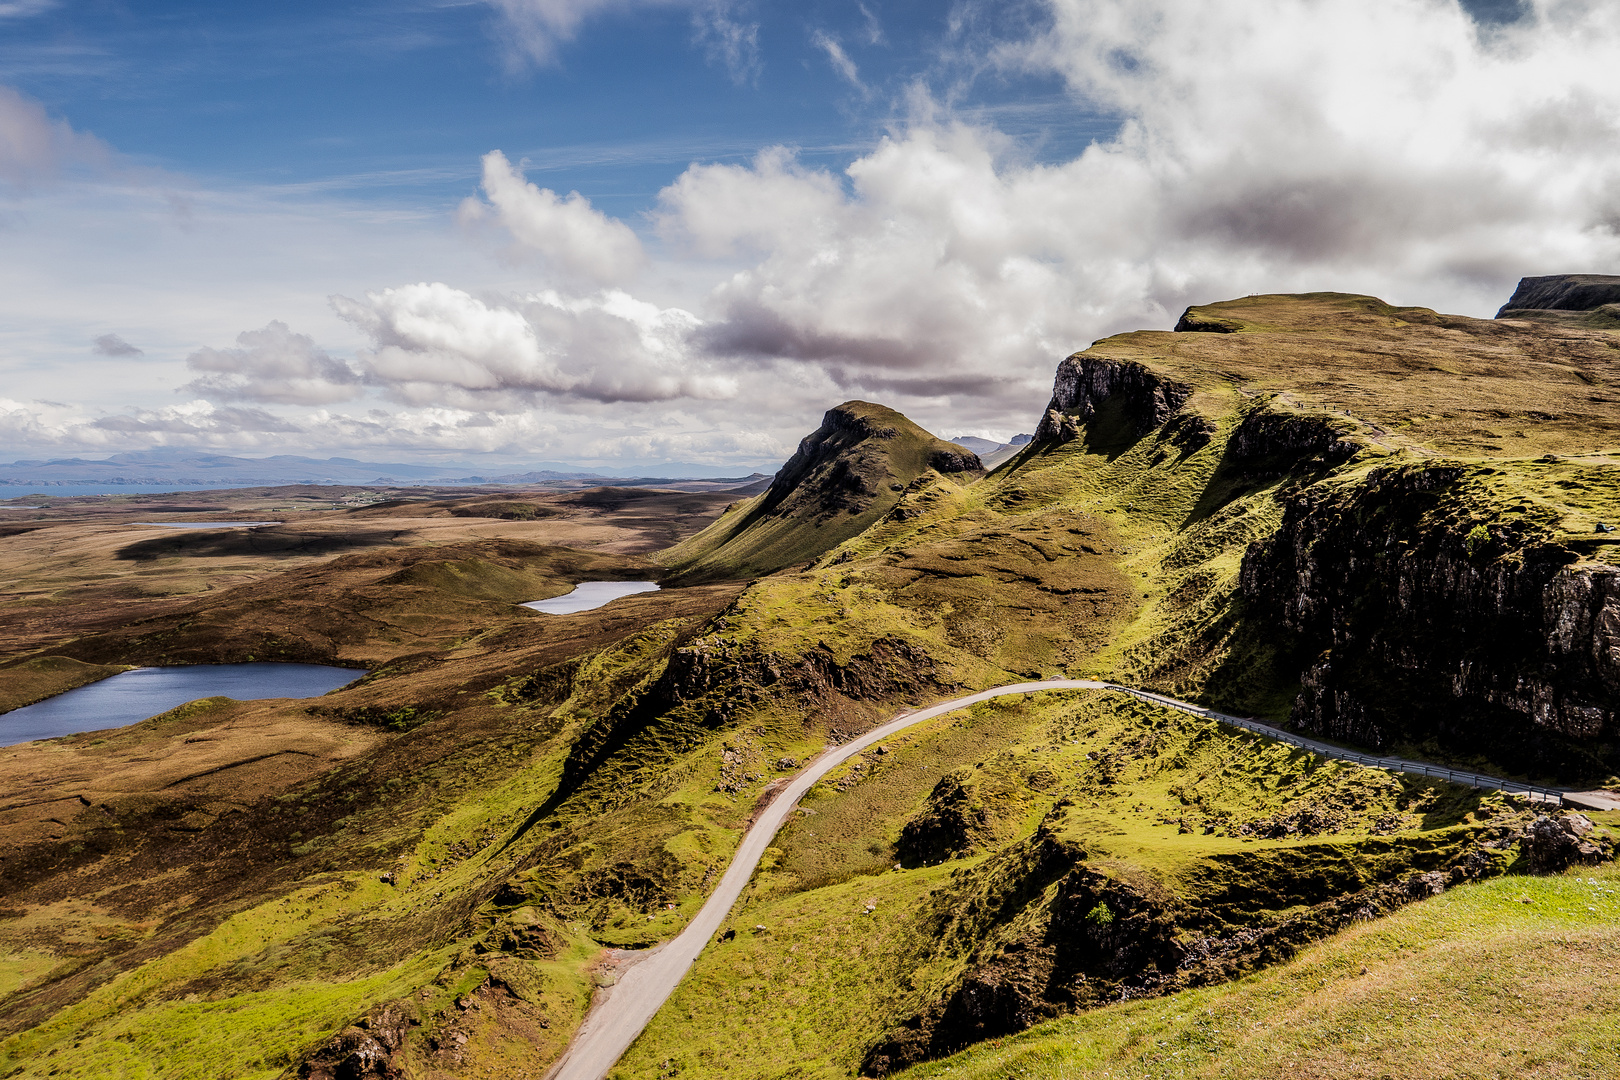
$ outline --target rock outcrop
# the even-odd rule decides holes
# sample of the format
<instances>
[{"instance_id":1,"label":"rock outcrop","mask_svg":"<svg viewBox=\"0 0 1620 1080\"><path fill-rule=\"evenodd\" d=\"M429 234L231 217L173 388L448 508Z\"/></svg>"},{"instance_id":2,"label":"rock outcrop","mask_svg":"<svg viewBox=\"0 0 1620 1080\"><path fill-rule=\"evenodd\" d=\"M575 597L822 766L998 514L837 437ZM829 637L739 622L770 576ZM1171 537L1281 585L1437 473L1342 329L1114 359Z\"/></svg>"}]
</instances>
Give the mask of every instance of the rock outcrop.
<instances>
[{"instance_id":1,"label":"rock outcrop","mask_svg":"<svg viewBox=\"0 0 1620 1080\"><path fill-rule=\"evenodd\" d=\"M1077 354L1060 362L1055 376L1053 396L1033 437L1036 444L1061 444L1081 436L1085 423L1093 419L1105 402L1118 407L1135 435L1141 435L1160 425L1183 406L1192 393L1192 386L1173 380L1141 363Z\"/></svg>"},{"instance_id":2,"label":"rock outcrop","mask_svg":"<svg viewBox=\"0 0 1620 1080\"><path fill-rule=\"evenodd\" d=\"M1350 421L1318 414L1280 410L1267 405L1250 409L1233 431L1227 445L1227 456L1234 462L1249 467L1275 459L1276 473L1295 473L1332 468L1349 461L1363 446L1354 436L1354 426Z\"/></svg>"},{"instance_id":3,"label":"rock outcrop","mask_svg":"<svg viewBox=\"0 0 1620 1080\"><path fill-rule=\"evenodd\" d=\"M1354 487L1308 487L1286 496L1280 529L1245 553L1239 584L1251 618L1274 624L1287 635L1303 684L1291 717L1296 726L1320 735L1382 749L1432 742L1454 756L1483 758L1516 773L1537 772L1570 780L1604 776L1620 768L1616 706L1620 699L1620 567L1578 563L1575 552L1549 540L1546 530L1519 518L1497 518L1488 504L1469 500L1464 466L1435 465L1377 469Z\"/></svg>"},{"instance_id":4,"label":"rock outcrop","mask_svg":"<svg viewBox=\"0 0 1620 1080\"><path fill-rule=\"evenodd\" d=\"M1543 310L1588 311L1605 305L1620 303L1620 276L1566 274L1522 278L1513 294L1498 312L1497 318L1513 317L1508 313L1518 310Z\"/></svg>"}]
</instances>

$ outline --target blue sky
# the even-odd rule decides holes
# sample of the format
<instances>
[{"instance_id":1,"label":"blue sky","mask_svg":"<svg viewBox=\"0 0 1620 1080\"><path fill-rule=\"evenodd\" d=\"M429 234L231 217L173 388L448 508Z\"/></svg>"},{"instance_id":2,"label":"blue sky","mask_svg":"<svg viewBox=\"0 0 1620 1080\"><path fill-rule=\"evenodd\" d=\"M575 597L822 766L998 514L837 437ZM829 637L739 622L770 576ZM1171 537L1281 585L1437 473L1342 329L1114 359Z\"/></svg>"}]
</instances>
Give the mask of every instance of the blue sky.
<instances>
[{"instance_id":1,"label":"blue sky","mask_svg":"<svg viewBox=\"0 0 1620 1080\"><path fill-rule=\"evenodd\" d=\"M480 3L77 3L65 0L7 20L0 55L0 78L142 163L215 184L317 189L380 202L452 205L476 189L479 157L493 147L530 162L530 177L545 186L585 192L600 209L621 216L647 209L663 186L693 161L744 161L769 144L797 145L806 161L840 167L868 148L903 115L905 94L916 81L1019 138L1034 157L1071 158L1094 136L1112 134L1116 121L1080 109L1053 74L975 73L971 53L990 34L1024 21L1005 11L993 18L928 0L759 4L722 9L730 22L749 26L751 41L728 57L713 28L714 12L684 4L609 6L541 61L523 53L507 20ZM824 41L842 48L863 86L857 87L835 66Z\"/></svg>"},{"instance_id":2,"label":"blue sky","mask_svg":"<svg viewBox=\"0 0 1620 1080\"><path fill-rule=\"evenodd\" d=\"M1252 292L1334 288L1488 317L1521 274L1620 270L1620 89L1609 70L1620 43L1620 10L1603 0L1369 0L1355 6L1311 0L876 0L773 4L757 0L447 0L443 2L238 4L0 0L0 459L174 447L513 463L775 465L830 405L853 396L884 401L941 433L1007 437L1036 423L1057 359L1111 332L1171 325L1183 306Z\"/></svg>"}]
</instances>

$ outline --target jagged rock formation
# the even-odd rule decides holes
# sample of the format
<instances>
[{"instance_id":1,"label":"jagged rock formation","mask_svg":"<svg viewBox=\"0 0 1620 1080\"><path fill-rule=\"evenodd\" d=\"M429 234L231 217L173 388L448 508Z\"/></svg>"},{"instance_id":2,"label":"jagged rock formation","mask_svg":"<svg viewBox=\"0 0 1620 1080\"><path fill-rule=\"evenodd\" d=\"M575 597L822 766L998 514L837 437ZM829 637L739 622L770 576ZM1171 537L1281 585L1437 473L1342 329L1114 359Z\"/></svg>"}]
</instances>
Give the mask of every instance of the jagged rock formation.
<instances>
[{"instance_id":1,"label":"jagged rock formation","mask_svg":"<svg viewBox=\"0 0 1620 1080\"><path fill-rule=\"evenodd\" d=\"M1377 469L1351 488L1306 487L1285 497L1282 525L1271 539L1251 546L1244 558L1240 588L1254 619L1274 622L1293 637L1303 683L1292 721L1313 733L1381 749L1434 740L1447 751L1574 779L1604 776L1620 768L1615 703L1620 696L1620 570L1604 565L1575 566L1577 553L1548 539L1546 529L1524 519L1500 519L1486 502L1469 500L1468 469L1458 464Z\"/></svg>"},{"instance_id":2,"label":"jagged rock formation","mask_svg":"<svg viewBox=\"0 0 1620 1080\"><path fill-rule=\"evenodd\" d=\"M820 428L805 437L764 494L729 511L714 525L667 553L677 581L760 576L816 557L871 525L893 507L902 492L927 474L973 480L985 471L977 456L965 448L936 438L893 409L854 400L827 411Z\"/></svg>"},{"instance_id":3,"label":"jagged rock formation","mask_svg":"<svg viewBox=\"0 0 1620 1080\"><path fill-rule=\"evenodd\" d=\"M1192 386L1172 379L1140 363L1076 354L1061 361L1055 376L1053 396L1034 435L1034 446L1060 444L1079 438L1085 424L1095 418L1106 403L1118 409L1134 434L1140 435L1164 423L1192 395Z\"/></svg>"},{"instance_id":4,"label":"jagged rock formation","mask_svg":"<svg viewBox=\"0 0 1620 1080\"><path fill-rule=\"evenodd\" d=\"M1496 315L1496 319L1537 319L1600 328L1620 328L1620 276L1568 274L1522 278L1512 296Z\"/></svg>"}]
</instances>

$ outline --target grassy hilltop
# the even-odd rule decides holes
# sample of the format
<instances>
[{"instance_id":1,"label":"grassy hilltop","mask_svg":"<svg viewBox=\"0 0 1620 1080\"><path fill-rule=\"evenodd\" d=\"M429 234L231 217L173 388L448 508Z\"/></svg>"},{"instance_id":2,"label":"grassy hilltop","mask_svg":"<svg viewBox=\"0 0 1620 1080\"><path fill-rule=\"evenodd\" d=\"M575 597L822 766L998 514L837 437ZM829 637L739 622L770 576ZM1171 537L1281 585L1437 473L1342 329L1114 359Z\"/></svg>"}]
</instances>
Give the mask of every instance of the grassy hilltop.
<instances>
[{"instance_id":1,"label":"grassy hilltop","mask_svg":"<svg viewBox=\"0 0 1620 1080\"><path fill-rule=\"evenodd\" d=\"M614 510L473 519L422 509L450 532L277 566L231 562L241 579L216 590L140 599L140 619L30 639L20 616L10 665L59 679L170 656L296 655L376 664L371 676L314 704L202 702L133 727L0 751L9 789L30 793L0 812L4 899L0 1073L28 1076L534 1076L554 1061L623 950L664 941L698 910L771 782L898 709L1030 676L1102 676L1260 714L1335 738L1558 779L1612 783L1615 693L1607 523L1620 523L1620 335L1543 320L1475 321L1338 293L1248 298L1189 310L1180 332L1121 334L1065 361L1035 441L993 472L887 409L855 402L833 410L765 494L725 510L671 509L613 534ZM1307 1075L1442 1074L1439 1056L1405 1057L1413 1040L1433 1040L1463 1072L1586 1076L1610 1066L1620 1010L1609 985L1562 968L1612 969L1615 878L1608 868L1549 878L1568 858L1526 834L1533 812L1503 797L1333 763L1115 694L1063 692L1004 700L930 722L841 766L806 797L728 922L736 937L710 949L616 1071L625 1077L928 1075ZM676 586L577 616L547 618L507 606L586 578L655 575ZM225 551L126 562L192 583ZM652 535L686 537L647 560ZM1596 814L1600 845L1620 820Z\"/></svg>"}]
</instances>

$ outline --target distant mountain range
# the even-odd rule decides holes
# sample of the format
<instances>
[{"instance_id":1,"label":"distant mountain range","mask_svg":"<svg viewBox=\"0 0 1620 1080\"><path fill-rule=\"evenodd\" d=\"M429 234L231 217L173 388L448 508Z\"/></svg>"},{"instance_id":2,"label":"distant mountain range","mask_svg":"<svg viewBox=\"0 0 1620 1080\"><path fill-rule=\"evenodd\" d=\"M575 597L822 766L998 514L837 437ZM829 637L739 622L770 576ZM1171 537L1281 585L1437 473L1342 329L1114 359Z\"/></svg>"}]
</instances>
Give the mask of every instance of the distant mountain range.
<instances>
[{"instance_id":1,"label":"distant mountain range","mask_svg":"<svg viewBox=\"0 0 1620 1080\"><path fill-rule=\"evenodd\" d=\"M993 441L973 436L960 436L947 440L975 452L987 469L993 469L1011 457L1032 440L1032 434L1017 434L1008 443L997 443Z\"/></svg>"},{"instance_id":2,"label":"distant mountain range","mask_svg":"<svg viewBox=\"0 0 1620 1080\"><path fill-rule=\"evenodd\" d=\"M154 450L115 455L103 460L76 458L20 460L0 465L0 485L39 487L92 484L125 485L193 485L197 487L271 486L289 484L402 485L468 485L489 483L576 487L583 481L620 482L624 480L722 480L745 484L766 475L757 473L744 477L721 467L684 463L668 463L636 469L616 468L585 470L559 462L541 462L521 472L479 472L477 466L459 463L429 465L365 461L347 458L315 459L290 455L253 458L179 450Z\"/></svg>"}]
</instances>

